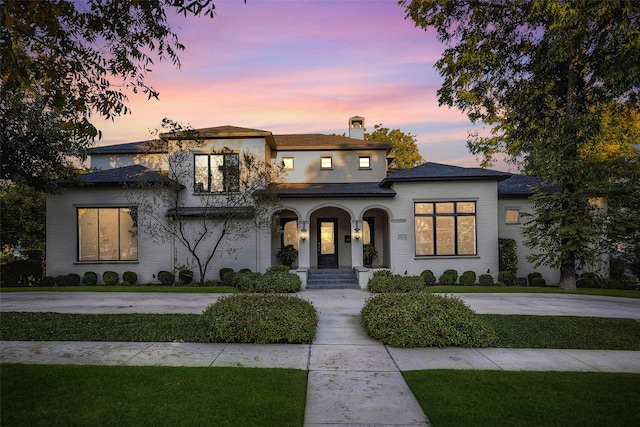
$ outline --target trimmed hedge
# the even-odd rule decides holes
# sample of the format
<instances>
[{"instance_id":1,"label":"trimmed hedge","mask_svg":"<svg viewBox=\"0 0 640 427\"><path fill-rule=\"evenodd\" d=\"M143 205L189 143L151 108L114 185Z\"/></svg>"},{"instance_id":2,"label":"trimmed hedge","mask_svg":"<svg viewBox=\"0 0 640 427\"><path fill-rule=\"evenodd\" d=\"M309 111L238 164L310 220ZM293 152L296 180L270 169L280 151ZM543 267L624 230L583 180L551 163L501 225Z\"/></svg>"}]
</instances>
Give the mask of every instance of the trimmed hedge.
<instances>
[{"instance_id":1,"label":"trimmed hedge","mask_svg":"<svg viewBox=\"0 0 640 427\"><path fill-rule=\"evenodd\" d=\"M175 281L175 274L171 272L167 271L160 271L157 276L162 285L166 286L170 286L174 285Z\"/></svg>"},{"instance_id":2,"label":"trimmed hedge","mask_svg":"<svg viewBox=\"0 0 640 427\"><path fill-rule=\"evenodd\" d=\"M529 286L535 286L534 284L534 280L540 278L542 278L542 274L538 272L532 272L527 275L527 278Z\"/></svg>"},{"instance_id":3,"label":"trimmed hedge","mask_svg":"<svg viewBox=\"0 0 640 427\"><path fill-rule=\"evenodd\" d=\"M98 277L96 273L92 271L88 271L87 273L86 271L82 278L82 284L86 285L87 286L93 286L97 285Z\"/></svg>"},{"instance_id":4,"label":"trimmed hedge","mask_svg":"<svg viewBox=\"0 0 640 427\"><path fill-rule=\"evenodd\" d=\"M500 271L498 274L498 282L508 286L512 286L515 285L515 275L510 271Z\"/></svg>"},{"instance_id":5,"label":"trimmed hedge","mask_svg":"<svg viewBox=\"0 0 640 427\"><path fill-rule=\"evenodd\" d=\"M237 287L240 292L245 293L293 293L299 291L302 286L301 279L296 274L289 272L288 266L286 270L278 267L267 269L267 271L264 275L246 270L243 272L234 273L233 277L232 286Z\"/></svg>"},{"instance_id":6,"label":"trimmed hedge","mask_svg":"<svg viewBox=\"0 0 640 427\"><path fill-rule=\"evenodd\" d=\"M419 276L403 276L399 275L383 276L377 276L375 275L368 280L368 290L373 293L400 292L417 292L422 291L425 287L425 281Z\"/></svg>"},{"instance_id":7,"label":"trimmed hedge","mask_svg":"<svg viewBox=\"0 0 640 427\"><path fill-rule=\"evenodd\" d=\"M495 283L493 276L489 274L481 274L478 279L480 286L493 286Z\"/></svg>"},{"instance_id":8,"label":"trimmed hedge","mask_svg":"<svg viewBox=\"0 0 640 427\"><path fill-rule=\"evenodd\" d=\"M446 270L440 277L438 280L438 284L443 286L454 285L458 277L458 273L454 270Z\"/></svg>"},{"instance_id":9,"label":"trimmed hedge","mask_svg":"<svg viewBox=\"0 0 640 427\"><path fill-rule=\"evenodd\" d=\"M459 277L459 282L461 286L472 286L476 284L477 276L475 272L471 271L466 271Z\"/></svg>"},{"instance_id":10,"label":"trimmed hedge","mask_svg":"<svg viewBox=\"0 0 640 427\"><path fill-rule=\"evenodd\" d=\"M138 279L136 273L131 271L127 271L123 273L123 282L129 285L135 285Z\"/></svg>"},{"instance_id":11,"label":"trimmed hedge","mask_svg":"<svg viewBox=\"0 0 640 427\"><path fill-rule=\"evenodd\" d=\"M201 316L198 337L201 342L254 343L266 344L271 343L311 343L315 336L319 319L318 313L310 302L294 296L278 295L258 295L237 294L221 297L217 302L209 306Z\"/></svg>"},{"instance_id":12,"label":"trimmed hedge","mask_svg":"<svg viewBox=\"0 0 640 427\"><path fill-rule=\"evenodd\" d=\"M465 347L486 347L495 343L497 339L495 332L481 321L477 315L458 298L438 295L429 293L397 294L381 294L368 299L361 311L363 326L369 336L393 347L446 347L450 346Z\"/></svg>"},{"instance_id":13,"label":"trimmed hedge","mask_svg":"<svg viewBox=\"0 0 640 427\"><path fill-rule=\"evenodd\" d=\"M105 285L110 286L115 286L119 284L119 276L117 272L111 271L105 271L102 276L103 281Z\"/></svg>"},{"instance_id":14,"label":"trimmed hedge","mask_svg":"<svg viewBox=\"0 0 640 427\"><path fill-rule=\"evenodd\" d=\"M425 286L434 286L436 283L436 278L434 274L431 270L424 270L420 275L420 276L423 280L425 284Z\"/></svg>"}]
</instances>

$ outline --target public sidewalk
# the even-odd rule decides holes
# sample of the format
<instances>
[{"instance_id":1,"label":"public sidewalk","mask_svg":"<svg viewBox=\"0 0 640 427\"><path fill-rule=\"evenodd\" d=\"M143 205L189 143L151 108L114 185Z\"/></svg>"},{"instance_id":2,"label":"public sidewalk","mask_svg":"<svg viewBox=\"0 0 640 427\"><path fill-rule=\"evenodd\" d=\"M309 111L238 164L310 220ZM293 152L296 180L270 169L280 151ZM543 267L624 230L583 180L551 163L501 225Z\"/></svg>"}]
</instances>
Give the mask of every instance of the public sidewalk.
<instances>
[{"instance_id":1,"label":"public sidewalk","mask_svg":"<svg viewBox=\"0 0 640 427\"><path fill-rule=\"evenodd\" d=\"M305 426L314 427L331 425L422 426L430 424L401 375L402 371L430 369L464 369L621 372L640 373L640 351L610 351L489 348L485 349L437 348L403 349L387 347L368 337L360 325L360 309L370 294L360 290L310 290L300 292L297 296L310 300L321 314L315 341L309 345L267 345L245 344L61 342L0 342L0 363L13 363L113 365L218 366L273 367L309 370ZM39 293L0 293L0 311L46 311L92 313L200 313L220 296L212 294L105 294ZM478 313L527 314L548 314L640 318L640 300L572 295L467 294L459 296Z\"/></svg>"}]
</instances>

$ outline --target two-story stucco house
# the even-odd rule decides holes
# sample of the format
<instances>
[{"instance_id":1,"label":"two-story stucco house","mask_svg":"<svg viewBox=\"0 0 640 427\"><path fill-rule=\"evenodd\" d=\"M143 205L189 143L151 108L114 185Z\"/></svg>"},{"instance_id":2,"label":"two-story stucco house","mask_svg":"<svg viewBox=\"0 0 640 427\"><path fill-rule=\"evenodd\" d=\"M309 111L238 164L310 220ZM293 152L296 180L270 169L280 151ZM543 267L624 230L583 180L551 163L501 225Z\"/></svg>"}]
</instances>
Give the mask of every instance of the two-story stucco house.
<instances>
[{"instance_id":1,"label":"two-story stucco house","mask_svg":"<svg viewBox=\"0 0 640 427\"><path fill-rule=\"evenodd\" d=\"M419 274L428 268L438 276L448 269L488 274L498 277L498 237L514 238L518 243L520 277L534 270L526 261L526 249L522 243L519 213L529 209L528 198L536 181L528 177L479 168L466 168L428 162L411 169L389 173L388 166L392 154L389 145L364 140L364 118L356 116L349 119L349 137L318 134L277 135L267 131L225 126L197 130L204 144L191 148L182 157L189 172L188 179L177 189L168 177L167 153L181 149L178 139L167 133L160 140L96 147L90 151L93 172L80 177L80 183L65 185L60 194L47 196L47 273L51 275L112 270L122 274L128 270L136 272L141 283L155 282L158 272L194 263L176 240L157 241L143 226L143 213L137 206L154 192L179 191L192 215L197 216L204 195L224 191L233 191L240 184L230 171L240 167L237 155L246 151L267 162L284 166L286 177L276 188L279 204L274 216L278 218L281 233L265 232L257 227L233 243L236 251L218 253L206 278L217 279L220 267L261 271L279 263L276 254L283 245L293 245L299 252L294 267L306 286L310 274L327 269L352 270L359 286L364 287L373 268L388 268L399 274ZM364 245L374 245L377 252L371 266L363 266ZM558 283L558 272L541 269L548 283ZM163 215L170 215L172 205L158 207ZM151 186L135 186L140 182L158 184Z\"/></svg>"}]
</instances>

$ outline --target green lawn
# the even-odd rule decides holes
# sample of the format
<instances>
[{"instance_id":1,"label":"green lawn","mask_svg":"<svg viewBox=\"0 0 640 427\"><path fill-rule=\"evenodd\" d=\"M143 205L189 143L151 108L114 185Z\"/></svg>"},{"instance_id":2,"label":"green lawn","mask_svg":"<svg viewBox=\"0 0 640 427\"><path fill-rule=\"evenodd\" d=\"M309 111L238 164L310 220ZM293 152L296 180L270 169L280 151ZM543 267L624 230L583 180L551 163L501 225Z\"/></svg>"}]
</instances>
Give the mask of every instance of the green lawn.
<instances>
[{"instance_id":1,"label":"green lawn","mask_svg":"<svg viewBox=\"0 0 640 427\"><path fill-rule=\"evenodd\" d=\"M640 426L640 374L587 373L569 372L527 372L428 370L405 372L404 377L434 427L461 426L521 427L610 426Z\"/></svg>"},{"instance_id":2,"label":"green lawn","mask_svg":"<svg viewBox=\"0 0 640 427\"><path fill-rule=\"evenodd\" d=\"M2 365L0 370L2 407L0 425L8 426L190 426L303 426L306 393L306 371L287 369L211 368L76 366L52 365Z\"/></svg>"},{"instance_id":3,"label":"green lawn","mask_svg":"<svg viewBox=\"0 0 640 427\"><path fill-rule=\"evenodd\" d=\"M122 285L120 286L95 286L39 287L8 287L0 288L0 292L144 292L167 293L238 293L238 288L227 286L206 286L202 287L186 286L160 286Z\"/></svg>"},{"instance_id":4,"label":"green lawn","mask_svg":"<svg viewBox=\"0 0 640 427\"><path fill-rule=\"evenodd\" d=\"M550 294L583 295L609 296L614 297L640 298L640 291L630 290L602 289L581 288L574 291L567 291L561 290L556 287L527 287L505 286L431 286L426 288L428 292L437 293L504 293L541 294L539 293Z\"/></svg>"}]
</instances>

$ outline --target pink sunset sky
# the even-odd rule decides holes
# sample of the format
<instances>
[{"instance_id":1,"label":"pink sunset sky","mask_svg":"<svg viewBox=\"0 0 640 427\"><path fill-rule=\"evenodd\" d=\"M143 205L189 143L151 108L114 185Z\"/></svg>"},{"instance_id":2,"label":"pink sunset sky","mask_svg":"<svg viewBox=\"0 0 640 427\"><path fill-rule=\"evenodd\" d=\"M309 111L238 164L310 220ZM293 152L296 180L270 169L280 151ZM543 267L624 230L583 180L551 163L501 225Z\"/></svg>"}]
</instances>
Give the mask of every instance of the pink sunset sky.
<instances>
[{"instance_id":1,"label":"pink sunset sky","mask_svg":"<svg viewBox=\"0 0 640 427\"><path fill-rule=\"evenodd\" d=\"M290 133L346 133L349 116L363 115L368 132L378 123L416 135L420 154L428 161L471 167L479 166L480 160L469 154L466 145L467 134L474 128L462 111L438 106L436 92L442 80L433 66L444 50L432 31L427 32L405 19L404 9L391 0L369 1L295 1L215 0L217 15L212 19L170 15L170 24L186 48L180 55L182 67L177 70L169 61L156 62L145 81L160 92L160 100L147 100L144 94L128 94L131 114L97 124L103 135L100 145L147 140L165 117L195 128L230 125L271 131L275 134ZM512 165L497 162L492 168L517 172Z\"/></svg>"}]
</instances>

